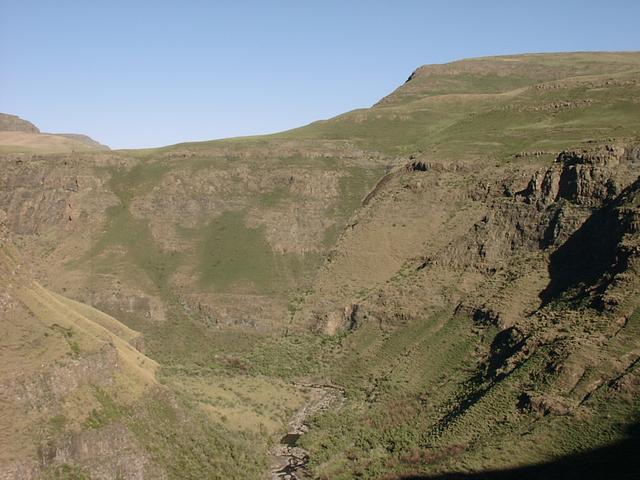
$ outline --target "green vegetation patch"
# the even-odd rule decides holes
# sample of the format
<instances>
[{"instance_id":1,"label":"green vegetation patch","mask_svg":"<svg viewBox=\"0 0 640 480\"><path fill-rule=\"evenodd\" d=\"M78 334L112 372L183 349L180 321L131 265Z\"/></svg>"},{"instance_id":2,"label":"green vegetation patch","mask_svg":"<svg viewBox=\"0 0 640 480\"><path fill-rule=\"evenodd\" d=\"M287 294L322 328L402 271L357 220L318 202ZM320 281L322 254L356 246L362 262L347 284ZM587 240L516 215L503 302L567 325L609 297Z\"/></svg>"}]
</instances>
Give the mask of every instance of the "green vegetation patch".
<instances>
[{"instance_id":1,"label":"green vegetation patch","mask_svg":"<svg viewBox=\"0 0 640 480\"><path fill-rule=\"evenodd\" d=\"M178 480L189 479L219 478L244 480L248 478L261 478L268 466L265 439L259 435L241 431L230 431L221 424L213 422L197 409L178 398L174 400L161 392L156 392L144 399L128 421L129 426L155 462L167 472L169 478Z\"/></svg>"},{"instance_id":2,"label":"green vegetation patch","mask_svg":"<svg viewBox=\"0 0 640 480\"><path fill-rule=\"evenodd\" d=\"M44 480L90 480L90 476L79 467L74 465L64 464L59 464L50 467L45 471L43 476Z\"/></svg>"},{"instance_id":3,"label":"green vegetation patch","mask_svg":"<svg viewBox=\"0 0 640 480\"><path fill-rule=\"evenodd\" d=\"M91 429L97 429L107 425L113 422L121 417L123 412L119 406L114 401L108 393L100 387L94 386L94 396L101 406L101 408L92 410L89 416L84 423L84 428Z\"/></svg>"},{"instance_id":4,"label":"green vegetation patch","mask_svg":"<svg viewBox=\"0 0 640 480\"><path fill-rule=\"evenodd\" d=\"M271 249L264 235L263 228L248 228L244 222L245 215L242 211L227 211L215 219L202 232L202 242L199 253L200 257L201 279L203 284L212 285L223 291L234 285L250 281L258 290L263 291L272 288L273 273L276 269L278 260L275 253Z\"/></svg>"},{"instance_id":5,"label":"green vegetation patch","mask_svg":"<svg viewBox=\"0 0 640 480\"><path fill-rule=\"evenodd\" d=\"M93 270L110 272L122 264L122 260L116 261L110 256L100 258L99 255L110 247L121 247L125 250L124 267L130 269L132 265L145 272L155 287L161 290L166 288L169 276L175 271L180 260L179 253L164 251L155 243L147 220L134 218L130 211L130 205L134 196L144 193L168 171L170 167L164 163L150 162L139 164L130 169L110 169L112 174L110 184L121 203L106 209L107 225L105 230L97 239L90 251L78 260L69 264L70 269L89 261Z\"/></svg>"},{"instance_id":6,"label":"green vegetation patch","mask_svg":"<svg viewBox=\"0 0 640 480\"><path fill-rule=\"evenodd\" d=\"M251 373L260 375L273 376L287 380L291 380L303 377L311 377L326 378L326 372L331 369L333 357L340 347L342 336L327 336L295 332L297 333L274 336L265 336L245 358Z\"/></svg>"},{"instance_id":7,"label":"green vegetation patch","mask_svg":"<svg viewBox=\"0 0 640 480\"><path fill-rule=\"evenodd\" d=\"M304 276L313 259L313 255L301 256L293 254L282 254L274 252L265 237L263 227L251 228L246 225L244 211L227 211L211 221L206 227L198 229L180 229L181 233L186 237L199 239L197 269L202 287L214 287L218 292L243 291L250 293L278 293L284 291Z\"/></svg>"},{"instance_id":8,"label":"green vegetation patch","mask_svg":"<svg viewBox=\"0 0 640 480\"><path fill-rule=\"evenodd\" d=\"M51 433L55 435L64 432L65 428L67 424L67 418L62 414L52 416L49 420L49 425Z\"/></svg>"}]
</instances>

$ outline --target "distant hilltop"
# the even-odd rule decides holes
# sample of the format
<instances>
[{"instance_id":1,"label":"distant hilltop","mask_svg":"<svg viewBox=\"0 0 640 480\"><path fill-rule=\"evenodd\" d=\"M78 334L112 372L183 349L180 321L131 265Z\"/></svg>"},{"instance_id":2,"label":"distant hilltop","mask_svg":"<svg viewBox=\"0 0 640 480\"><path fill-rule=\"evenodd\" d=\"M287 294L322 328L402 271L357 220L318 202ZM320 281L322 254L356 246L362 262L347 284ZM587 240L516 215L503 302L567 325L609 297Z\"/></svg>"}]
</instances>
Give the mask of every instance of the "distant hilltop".
<instances>
[{"instance_id":1,"label":"distant hilltop","mask_svg":"<svg viewBox=\"0 0 640 480\"><path fill-rule=\"evenodd\" d=\"M0 132L22 132L39 134L40 130L36 126L30 122L23 119L15 115L0 113Z\"/></svg>"},{"instance_id":2,"label":"distant hilltop","mask_svg":"<svg viewBox=\"0 0 640 480\"><path fill-rule=\"evenodd\" d=\"M0 152L9 153L13 152L20 153L61 153L79 151L109 150L108 146L103 145L86 135L71 133L43 133L34 124L15 115L0 113Z\"/></svg>"}]
</instances>

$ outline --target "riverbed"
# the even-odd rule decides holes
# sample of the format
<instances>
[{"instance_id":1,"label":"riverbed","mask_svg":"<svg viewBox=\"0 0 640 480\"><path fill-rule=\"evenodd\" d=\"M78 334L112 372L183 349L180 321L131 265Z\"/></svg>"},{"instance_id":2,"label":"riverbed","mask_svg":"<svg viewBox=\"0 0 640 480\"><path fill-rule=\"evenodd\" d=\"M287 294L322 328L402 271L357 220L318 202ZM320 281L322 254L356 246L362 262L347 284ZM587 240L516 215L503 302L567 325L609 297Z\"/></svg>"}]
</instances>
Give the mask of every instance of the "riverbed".
<instances>
[{"instance_id":1,"label":"riverbed","mask_svg":"<svg viewBox=\"0 0 640 480\"><path fill-rule=\"evenodd\" d=\"M307 384L295 384L299 387L314 391L313 399L297 411L288 423L288 430L269 451L274 460L271 470L271 480L301 480L310 478L307 469L309 458L309 453L298 446L298 439L308 431L307 420L316 414L331 409L337 408L344 402L344 393L341 388L331 385Z\"/></svg>"}]
</instances>

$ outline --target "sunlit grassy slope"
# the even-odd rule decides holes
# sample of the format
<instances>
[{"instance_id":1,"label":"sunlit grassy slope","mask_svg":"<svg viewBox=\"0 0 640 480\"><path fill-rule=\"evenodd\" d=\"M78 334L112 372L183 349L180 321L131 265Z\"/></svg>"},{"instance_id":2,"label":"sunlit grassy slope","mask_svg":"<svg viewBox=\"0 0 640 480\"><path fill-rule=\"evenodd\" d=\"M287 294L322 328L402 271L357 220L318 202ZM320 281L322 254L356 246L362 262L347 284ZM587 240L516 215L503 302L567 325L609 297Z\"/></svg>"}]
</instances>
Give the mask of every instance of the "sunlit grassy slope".
<instances>
[{"instance_id":1,"label":"sunlit grassy slope","mask_svg":"<svg viewBox=\"0 0 640 480\"><path fill-rule=\"evenodd\" d=\"M323 121L277 135L284 138L305 138L346 139L367 147L379 149L392 154L410 154L421 151L447 158L482 156L503 158L522 150L548 150L561 148L571 143L609 135L623 136L637 131L638 115L635 89L640 63L638 54L584 54L528 55L471 59L449 64L420 67L404 85L370 109L352 111L327 121Z\"/></svg>"}]
</instances>

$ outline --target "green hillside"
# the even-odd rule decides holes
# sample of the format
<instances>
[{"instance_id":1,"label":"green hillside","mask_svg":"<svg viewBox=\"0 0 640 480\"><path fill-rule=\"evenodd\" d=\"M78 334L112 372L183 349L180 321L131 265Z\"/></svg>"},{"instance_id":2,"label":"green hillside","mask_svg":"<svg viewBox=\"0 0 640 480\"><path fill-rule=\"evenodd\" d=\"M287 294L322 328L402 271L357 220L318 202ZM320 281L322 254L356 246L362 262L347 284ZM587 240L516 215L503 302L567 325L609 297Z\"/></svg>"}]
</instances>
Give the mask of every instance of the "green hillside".
<instances>
[{"instance_id":1,"label":"green hillside","mask_svg":"<svg viewBox=\"0 0 640 480\"><path fill-rule=\"evenodd\" d=\"M35 359L38 342L51 342L51 351L81 371L92 356L116 351L145 362L111 365L107 376L118 382L99 384L87 376L62 397L43 396L38 406L10 397L16 416L33 426L42 421L56 431L21 436L0 468L0 476L26 478L186 478L389 478L576 478L636 478L640 387L640 210L640 52L543 54L480 58L418 68L403 85L375 105L274 135L180 144L156 149L37 154L14 150L0 153L0 221L7 229L3 262L4 312L23 311L4 322L10 334L2 358L11 358L15 349ZM119 455L117 436L127 437L131 465L144 465L138 470L99 470ZM65 446L79 440L97 446L103 434L110 439L87 458ZM40 319L38 339L22 335L33 314ZM13 273L25 272L23 297L14 292ZM42 375L36 359L28 370L29 379ZM84 398L91 407L69 414ZM0 451L13 441L5 434Z\"/></svg>"}]
</instances>

